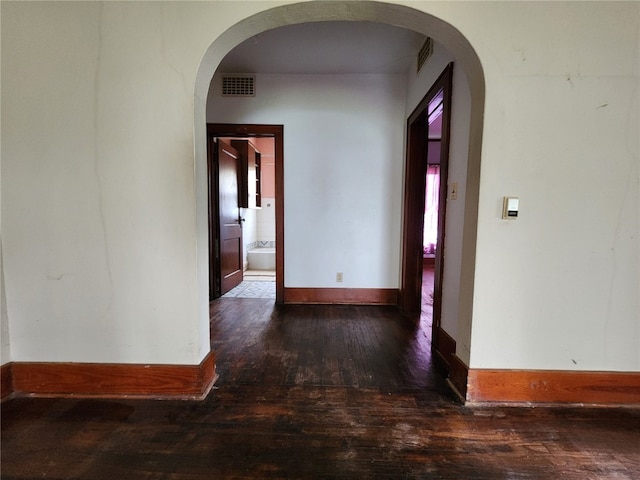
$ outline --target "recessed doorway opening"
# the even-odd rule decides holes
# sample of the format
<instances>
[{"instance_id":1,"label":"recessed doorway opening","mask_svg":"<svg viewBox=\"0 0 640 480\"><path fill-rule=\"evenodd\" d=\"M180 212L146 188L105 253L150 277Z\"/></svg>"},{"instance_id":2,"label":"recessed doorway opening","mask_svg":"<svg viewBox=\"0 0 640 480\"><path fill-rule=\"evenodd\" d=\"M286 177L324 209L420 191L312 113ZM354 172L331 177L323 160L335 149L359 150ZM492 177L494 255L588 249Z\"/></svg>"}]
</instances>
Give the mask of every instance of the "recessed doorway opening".
<instances>
[{"instance_id":1,"label":"recessed doorway opening","mask_svg":"<svg viewBox=\"0 0 640 480\"><path fill-rule=\"evenodd\" d=\"M241 230L239 267L242 277L232 288L220 289L210 295L210 300L223 296L227 298L268 298L280 303L284 286L283 271L283 192L282 187L283 127L279 125L256 125L208 124L209 150L209 177L210 219L209 224L210 252L210 277L212 282L219 282L223 275L224 253L220 236L220 206L217 201L224 186L220 184L217 161L214 155L216 142L222 142L238 152L238 181L237 222ZM246 162L246 156L252 159Z\"/></svg>"},{"instance_id":2,"label":"recessed doorway opening","mask_svg":"<svg viewBox=\"0 0 640 480\"><path fill-rule=\"evenodd\" d=\"M472 48L460 32L444 21L423 12L380 2L349 2L349 10L343 9L345 2L314 2L310 4L293 4L265 11L243 21L232 28L212 44L205 55L198 77L196 89L196 130L200 118L205 118L206 112L199 103L204 98L214 72L225 54L243 41L272 29L290 24L342 20L386 23L430 35L451 52L453 58L458 60L469 82L470 94L470 119L471 129L467 132L469 144L462 161L469 163L465 177L469 180L463 187L463 208L458 208L457 229L460 233L460 281L455 319L461 319L457 328L449 329L461 342L462 362L469 365L469 334L471 330L478 189L483 106L484 98L484 80L480 63ZM292 285L297 283L301 263L293 261L294 256L289 252L287 274ZM270 120L264 115L252 118L245 109L234 121L257 121ZM292 245L307 247L307 243L295 242L290 232L298 233L300 229L293 229L287 232ZM296 207L310 204L302 201L288 199ZM332 279L336 278L335 271L344 271L334 268ZM224 121L222 116L211 121ZM422 249L422 238L420 238L420 252ZM258 82L258 91L263 87ZM282 98L292 100L291 96ZM196 144L199 136L196 132ZM298 224L291 218L292 224ZM422 192L424 203L424 188Z\"/></svg>"},{"instance_id":3,"label":"recessed doorway opening","mask_svg":"<svg viewBox=\"0 0 640 480\"><path fill-rule=\"evenodd\" d=\"M444 371L449 372L451 351L443 345L444 333L441 328L446 208L447 202L450 126L453 68L452 62L445 69L410 116L408 121L407 152L407 165L405 173L405 198L403 274L402 307L407 312L431 310L432 315L431 334L433 354Z\"/></svg>"}]
</instances>

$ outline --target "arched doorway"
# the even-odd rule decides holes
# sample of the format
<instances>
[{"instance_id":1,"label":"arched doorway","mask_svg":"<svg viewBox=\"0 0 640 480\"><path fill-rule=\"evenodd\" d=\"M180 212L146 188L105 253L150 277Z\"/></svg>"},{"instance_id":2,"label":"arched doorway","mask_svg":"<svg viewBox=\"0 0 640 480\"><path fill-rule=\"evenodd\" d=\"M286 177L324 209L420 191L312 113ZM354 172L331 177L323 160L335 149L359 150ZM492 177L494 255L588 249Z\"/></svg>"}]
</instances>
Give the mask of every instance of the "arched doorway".
<instances>
[{"instance_id":1,"label":"arched doorway","mask_svg":"<svg viewBox=\"0 0 640 480\"><path fill-rule=\"evenodd\" d=\"M458 356L463 364L469 365L476 237L483 108L484 104L484 79L480 62L471 46L461 33L448 23L432 15L403 6L386 4L381 2L325 2L321 1L288 5L259 13L236 24L213 42L204 56L197 75L195 91L195 142L197 218L199 244L198 248L199 306L205 320L208 301L207 243L206 124L206 100L210 82L217 67L226 54L243 41L259 33L282 26L310 22L335 20L385 23L413 30L431 37L443 45L455 56L457 64L465 73L469 82L471 97L469 144L467 163L467 177L464 208L464 222L461 257L461 279L458 292L458 315L460 319L456 334L460 347ZM465 379L460 381L459 390L464 390Z\"/></svg>"}]
</instances>

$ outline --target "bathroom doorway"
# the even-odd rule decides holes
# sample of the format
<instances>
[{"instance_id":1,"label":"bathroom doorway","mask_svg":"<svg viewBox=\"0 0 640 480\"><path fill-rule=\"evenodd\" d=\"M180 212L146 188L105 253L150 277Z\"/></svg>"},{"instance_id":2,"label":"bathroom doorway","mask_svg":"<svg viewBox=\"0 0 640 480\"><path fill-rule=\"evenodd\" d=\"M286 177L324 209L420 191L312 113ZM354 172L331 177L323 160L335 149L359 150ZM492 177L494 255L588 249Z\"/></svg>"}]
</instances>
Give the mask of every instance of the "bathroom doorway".
<instances>
[{"instance_id":1,"label":"bathroom doorway","mask_svg":"<svg viewBox=\"0 0 640 480\"><path fill-rule=\"evenodd\" d=\"M243 234L242 256L243 260L243 282L225 294L224 297L252 298L272 298L278 303L282 303L284 290L283 219L283 190L282 186L283 170L282 160L283 146L283 127L278 125L257 125L207 124L210 146L218 139L232 145L240 151L247 149L250 153L252 168L243 175L242 164L239 169L239 183L250 184L250 188L239 188L239 222L242 226ZM217 244L214 239L212 246L211 278L219 274L215 260ZM210 238L215 239L216 212L212 207L210 218ZM209 178L209 197L216 199L215 192L216 182ZM243 201L243 196L249 196L249 201ZM214 295L211 300L218 297Z\"/></svg>"}]
</instances>

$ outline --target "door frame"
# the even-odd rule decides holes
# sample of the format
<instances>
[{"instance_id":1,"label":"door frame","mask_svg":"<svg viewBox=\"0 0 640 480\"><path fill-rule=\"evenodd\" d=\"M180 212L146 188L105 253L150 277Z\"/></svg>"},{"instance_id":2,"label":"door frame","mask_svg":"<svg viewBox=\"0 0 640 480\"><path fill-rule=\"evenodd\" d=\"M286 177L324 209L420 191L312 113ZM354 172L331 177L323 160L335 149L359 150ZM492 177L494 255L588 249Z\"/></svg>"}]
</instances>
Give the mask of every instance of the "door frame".
<instances>
[{"instance_id":1,"label":"door frame","mask_svg":"<svg viewBox=\"0 0 640 480\"><path fill-rule=\"evenodd\" d=\"M422 304L423 238L428 142L428 106L438 92L443 91L443 109L440 163L439 203L438 208L438 233L434 274L433 314L432 331L432 351L437 351L441 318L443 276L445 256L444 250L446 210L448 187L448 174L453 63L449 63L407 120L407 153L405 173L404 216L403 220L404 224L402 242L402 266L400 298L400 308L407 313L420 313Z\"/></svg>"},{"instance_id":2,"label":"door frame","mask_svg":"<svg viewBox=\"0 0 640 480\"><path fill-rule=\"evenodd\" d=\"M274 138L275 162L275 191L276 197L275 204L276 270L276 304L284 304L284 186L283 182L284 176L284 148L283 141L284 125L241 124L207 123L207 136L209 148L213 137L233 137L237 138L268 137ZM210 207L209 224L209 238L211 243L212 231L212 224L217 223L212 221L212 210ZM212 275L212 264L210 259L210 282ZM211 200L211 177L209 187L209 197Z\"/></svg>"}]
</instances>

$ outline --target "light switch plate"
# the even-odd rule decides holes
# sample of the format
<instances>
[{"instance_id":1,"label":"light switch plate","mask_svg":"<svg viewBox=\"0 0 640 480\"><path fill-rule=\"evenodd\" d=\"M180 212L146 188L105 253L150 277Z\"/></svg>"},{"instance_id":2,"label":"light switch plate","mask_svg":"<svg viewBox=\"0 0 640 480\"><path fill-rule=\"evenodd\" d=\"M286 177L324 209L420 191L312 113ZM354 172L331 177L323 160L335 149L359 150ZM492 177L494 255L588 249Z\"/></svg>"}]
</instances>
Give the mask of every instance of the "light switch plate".
<instances>
[{"instance_id":1,"label":"light switch plate","mask_svg":"<svg viewBox=\"0 0 640 480\"><path fill-rule=\"evenodd\" d=\"M503 204L502 219L507 219L512 220L517 218L519 213L519 197L503 197Z\"/></svg>"}]
</instances>

